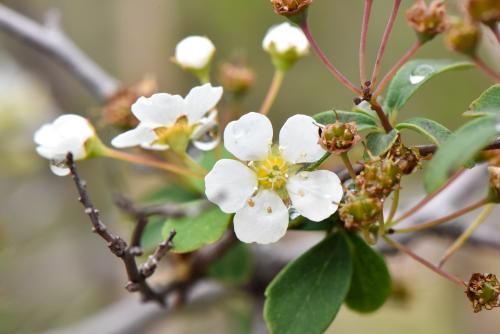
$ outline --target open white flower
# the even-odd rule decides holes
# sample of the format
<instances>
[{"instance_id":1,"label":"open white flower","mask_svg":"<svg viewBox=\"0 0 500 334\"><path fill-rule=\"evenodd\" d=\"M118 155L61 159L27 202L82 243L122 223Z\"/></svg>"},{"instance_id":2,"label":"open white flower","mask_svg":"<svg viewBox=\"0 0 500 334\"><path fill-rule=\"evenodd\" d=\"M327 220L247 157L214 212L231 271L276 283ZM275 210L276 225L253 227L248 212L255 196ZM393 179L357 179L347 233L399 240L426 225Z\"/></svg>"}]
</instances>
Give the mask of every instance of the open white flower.
<instances>
[{"instance_id":1,"label":"open white flower","mask_svg":"<svg viewBox=\"0 0 500 334\"><path fill-rule=\"evenodd\" d=\"M288 57L297 59L308 54L309 50L309 44L307 39L302 30L294 26L287 22L286 22L279 25L271 27L267 33L263 41L263 49L273 55L279 55L283 57Z\"/></svg>"},{"instance_id":2,"label":"open white flower","mask_svg":"<svg viewBox=\"0 0 500 334\"><path fill-rule=\"evenodd\" d=\"M202 70L208 66L216 50L214 45L208 38L201 36L189 36L178 43L176 47L175 56L175 61L183 68L194 70Z\"/></svg>"},{"instance_id":3,"label":"open white flower","mask_svg":"<svg viewBox=\"0 0 500 334\"><path fill-rule=\"evenodd\" d=\"M165 93L154 94L150 97L140 97L132 106L132 112L140 122L136 128L119 135L112 140L112 145L118 148L132 147L139 145L146 149L157 150L164 150L170 147L178 152L184 152L191 138L198 133L197 129L206 124L204 116L215 107L221 98L223 91L222 87L212 87L209 83L192 89L184 99L178 95L172 95Z\"/></svg>"},{"instance_id":4,"label":"open white flower","mask_svg":"<svg viewBox=\"0 0 500 334\"><path fill-rule=\"evenodd\" d=\"M38 145L36 149L39 155L51 161L51 169L56 175L63 176L69 174L69 169L63 165L68 153L71 152L75 160L80 160L84 159L90 154L89 149L89 142L91 138L96 138L95 131L92 125L84 118L80 116L72 114L67 114L59 117L52 123L46 124L34 133L34 142Z\"/></svg>"},{"instance_id":5,"label":"open white flower","mask_svg":"<svg viewBox=\"0 0 500 334\"><path fill-rule=\"evenodd\" d=\"M266 116L256 113L250 113L243 116L239 120L229 123L224 132L224 142L226 149L243 162L227 159L219 160L205 178L206 194L208 199L219 206L225 213L235 213L234 222L235 233L242 242L255 242L263 244L275 242L285 234L289 221L289 209L293 208L301 215L313 221L320 221L326 219L336 211L343 194L341 182L335 173L326 170L310 171L300 171L302 164L316 162L326 153L318 144L318 129L311 117L303 115L296 115L288 119L279 133L279 146L272 146L273 131L271 123Z\"/></svg>"}]
</instances>

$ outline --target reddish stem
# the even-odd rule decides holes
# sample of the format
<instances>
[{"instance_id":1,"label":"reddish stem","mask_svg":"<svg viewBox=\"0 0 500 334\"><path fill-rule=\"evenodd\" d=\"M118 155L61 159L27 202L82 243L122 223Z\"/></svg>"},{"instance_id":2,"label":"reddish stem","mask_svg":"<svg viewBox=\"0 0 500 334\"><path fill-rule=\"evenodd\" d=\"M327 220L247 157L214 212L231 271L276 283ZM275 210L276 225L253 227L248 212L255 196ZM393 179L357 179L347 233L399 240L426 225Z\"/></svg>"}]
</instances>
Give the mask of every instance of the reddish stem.
<instances>
[{"instance_id":1,"label":"reddish stem","mask_svg":"<svg viewBox=\"0 0 500 334\"><path fill-rule=\"evenodd\" d=\"M346 77L331 63L318 45L311 33L308 24L306 20L300 24L300 26L309 42L313 50L327 68L335 78L339 81L346 87L356 94L361 96L361 90L358 88Z\"/></svg>"},{"instance_id":2,"label":"reddish stem","mask_svg":"<svg viewBox=\"0 0 500 334\"><path fill-rule=\"evenodd\" d=\"M496 82L500 82L500 75L498 74L489 67L480 57L476 55L476 56L472 58L475 64L489 77L494 81Z\"/></svg>"},{"instance_id":3,"label":"reddish stem","mask_svg":"<svg viewBox=\"0 0 500 334\"><path fill-rule=\"evenodd\" d=\"M364 85L367 80L366 71L366 49L367 35L369 23L370 16L373 3L373 0L365 0L363 19L361 29L360 45L359 52L359 59L360 77L361 85Z\"/></svg>"},{"instance_id":4,"label":"reddish stem","mask_svg":"<svg viewBox=\"0 0 500 334\"><path fill-rule=\"evenodd\" d=\"M422 45L421 41L416 41L413 45L407 52L392 68L385 76L380 83L374 93L373 96L374 100L381 93L396 74L399 69L415 54Z\"/></svg>"},{"instance_id":5,"label":"reddish stem","mask_svg":"<svg viewBox=\"0 0 500 334\"><path fill-rule=\"evenodd\" d=\"M395 0L392 12L387 24L377 55L371 79L372 86L375 84L380 71L382 62L388 42L391 33L401 4L401 0Z\"/></svg>"},{"instance_id":6,"label":"reddish stem","mask_svg":"<svg viewBox=\"0 0 500 334\"><path fill-rule=\"evenodd\" d=\"M492 31L499 44L500 44L500 27L495 23L494 25L490 26L490 28Z\"/></svg>"}]
</instances>

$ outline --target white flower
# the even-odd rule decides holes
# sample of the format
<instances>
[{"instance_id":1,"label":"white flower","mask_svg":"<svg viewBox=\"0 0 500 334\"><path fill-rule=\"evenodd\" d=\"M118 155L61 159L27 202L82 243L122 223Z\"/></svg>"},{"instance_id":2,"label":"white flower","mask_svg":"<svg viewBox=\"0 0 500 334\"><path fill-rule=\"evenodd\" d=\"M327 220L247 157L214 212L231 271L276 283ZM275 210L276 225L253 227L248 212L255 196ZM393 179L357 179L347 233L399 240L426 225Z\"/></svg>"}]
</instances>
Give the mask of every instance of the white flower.
<instances>
[{"instance_id":1,"label":"white flower","mask_svg":"<svg viewBox=\"0 0 500 334\"><path fill-rule=\"evenodd\" d=\"M279 25L271 27L267 33L263 41L263 49L272 54L277 54L283 56L288 55L292 55L296 58L299 58L308 54L309 48L309 44L307 39L302 30L294 26L287 22L286 22Z\"/></svg>"},{"instance_id":2,"label":"white flower","mask_svg":"<svg viewBox=\"0 0 500 334\"><path fill-rule=\"evenodd\" d=\"M155 94L150 97L140 97L132 106L132 112L140 122L136 128L119 135L112 140L112 145L118 148L122 148L131 147L139 145L146 149L159 150L164 150L170 148L182 151L185 150L190 138L198 127L204 123L203 116L213 109L222 97L223 89L220 87L212 87L209 83L192 89L184 99L178 95L172 95L165 93L161 93Z\"/></svg>"},{"instance_id":3,"label":"white flower","mask_svg":"<svg viewBox=\"0 0 500 334\"><path fill-rule=\"evenodd\" d=\"M175 61L181 66L188 69L201 70L207 67L211 60L215 51L215 47L211 41L208 38L200 36L189 36L178 43L176 47L175 57Z\"/></svg>"},{"instance_id":4,"label":"white flower","mask_svg":"<svg viewBox=\"0 0 500 334\"><path fill-rule=\"evenodd\" d=\"M52 161L51 169L56 175L63 176L69 174L69 169L63 166L67 154L71 152L75 160L81 160L86 158L89 153L86 146L89 140L95 136L95 130L88 120L80 116L72 114L59 116L53 123L46 124L34 133L34 142L38 145L36 149L41 156Z\"/></svg>"},{"instance_id":5,"label":"white flower","mask_svg":"<svg viewBox=\"0 0 500 334\"><path fill-rule=\"evenodd\" d=\"M240 240L248 243L255 242L264 244L277 241L285 234L289 221L289 208L293 208L301 215L313 221L320 221L326 219L336 211L344 193L341 182L335 173L326 170L310 171L299 171L303 163L311 163L320 159L326 152L318 145L318 129L311 117L303 115L296 115L288 119L279 133L279 146L272 146L273 128L267 116L256 113L250 113L228 124L224 133L224 142L226 149L243 162L227 159L219 160L205 178L206 195L209 200L217 204L225 213L235 213L234 222L235 233Z\"/></svg>"}]
</instances>

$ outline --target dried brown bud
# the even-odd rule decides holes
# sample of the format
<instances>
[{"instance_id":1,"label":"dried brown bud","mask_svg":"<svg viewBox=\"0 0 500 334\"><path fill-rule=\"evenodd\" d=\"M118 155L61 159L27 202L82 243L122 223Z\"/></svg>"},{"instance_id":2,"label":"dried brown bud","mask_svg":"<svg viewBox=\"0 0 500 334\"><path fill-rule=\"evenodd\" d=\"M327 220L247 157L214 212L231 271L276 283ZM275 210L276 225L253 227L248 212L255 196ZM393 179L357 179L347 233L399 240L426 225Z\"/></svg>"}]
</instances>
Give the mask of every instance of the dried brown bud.
<instances>
[{"instance_id":1,"label":"dried brown bud","mask_svg":"<svg viewBox=\"0 0 500 334\"><path fill-rule=\"evenodd\" d=\"M136 102L139 97L152 95L157 89L157 85L156 80L150 77L147 77L136 84L126 87L124 87L119 90L112 96L108 100L102 111L102 120L105 124L114 126L121 129L129 129L135 127L138 123L138 121L132 113L131 108L132 104Z\"/></svg>"},{"instance_id":2,"label":"dried brown bud","mask_svg":"<svg viewBox=\"0 0 500 334\"><path fill-rule=\"evenodd\" d=\"M360 192L358 193L348 193L346 201L340 205L339 213L341 219L344 223L346 228L352 230L356 230L362 228L366 228L375 223L378 219L382 211L382 202L380 199L371 197L365 192Z\"/></svg>"},{"instance_id":3,"label":"dried brown bud","mask_svg":"<svg viewBox=\"0 0 500 334\"><path fill-rule=\"evenodd\" d=\"M285 16L291 19L295 17L302 17L309 6L314 0L271 0L272 5L274 10L276 14L280 15Z\"/></svg>"},{"instance_id":4,"label":"dried brown bud","mask_svg":"<svg viewBox=\"0 0 500 334\"><path fill-rule=\"evenodd\" d=\"M320 128L320 136L319 143L323 149L331 153L336 154L340 154L348 151L361 140L361 138L358 133L356 123L352 122L348 123L344 123L337 120L335 123L326 125Z\"/></svg>"},{"instance_id":5,"label":"dried brown bud","mask_svg":"<svg viewBox=\"0 0 500 334\"><path fill-rule=\"evenodd\" d=\"M443 1L439 0L434 0L428 6L424 0L418 0L413 6L409 8L406 14L406 17L409 24L415 31L419 37L420 40L425 42L433 38L437 35L446 31L448 25L445 5Z\"/></svg>"},{"instance_id":6,"label":"dried brown bud","mask_svg":"<svg viewBox=\"0 0 500 334\"><path fill-rule=\"evenodd\" d=\"M500 285L495 275L489 274L474 273L471 278L468 284L465 292L468 298L471 302L475 313L479 312L483 309L490 310L496 307L500 307L500 302L499 298L500 292Z\"/></svg>"},{"instance_id":7,"label":"dried brown bud","mask_svg":"<svg viewBox=\"0 0 500 334\"><path fill-rule=\"evenodd\" d=\"M391 149L386 156L391 157L399 168L403 175L408 175L412 173L420 164L420 155L418 150L409 148L403 145L399 139Z\"/></svg>"},{"instance_id":8,"label":"dried brown bud","mask_svg":"<svg viewBox=\"0 0 500 334\"><path fill-rule=\"evenodd\" d=\"M466 7L467 11L471 17L475 20L483 23L490 26L494 26L498 22L500 21L500 1L496 0L468 0Z\"/></svg>"},{"instance_id":9,"label":"dried brown bud","mask_svg":"<svg viewBox=\"0 0 500 334\"><path fill-rule=\"evenodd\" d=\"M489 166L488 169L490 177L490 183L491 199L495 202L500 202L500 167L493 166Z\"/></svg>"},{"instance_id":10,"label":"dried brown bud","mask_svg":"<svg viewBox=\"0 0 500 334\"><path fill-rule=\"evenodd\" d=\"M480 37L480 29L478 25L471 22L461 21L457 21L451 25L447 33L446 39L446 43L449 48L454 51L471 56L475 55L479 43Z\"/></svg>"},{"instance_id":11,"label":"dried brown bud","mask_svg":"<svg viewBox=\"0 0 500 334\"><path fill-rule=\"evenodd\" d=\"M355 182L359 190L362 189L370 196L382 199L388 196L394 190L400 186L401 172L398 166L392 158L382 158L384 159L379 159L366 163L363 170L356 178Z\"/></svg>"},{"instance_id":12,"label":"dried brown bud","mask_svg":"<svg viewBox=\"0 0 500 334\"><path fill-rule=\"evenodd\" d=\"M219 79L225 91L231 92L236 95L241 95L245 93L254 85L255 81L255 72L250 68L246 66L227 62L222 64L219 69Z\"/></svg>"}]
</instances>

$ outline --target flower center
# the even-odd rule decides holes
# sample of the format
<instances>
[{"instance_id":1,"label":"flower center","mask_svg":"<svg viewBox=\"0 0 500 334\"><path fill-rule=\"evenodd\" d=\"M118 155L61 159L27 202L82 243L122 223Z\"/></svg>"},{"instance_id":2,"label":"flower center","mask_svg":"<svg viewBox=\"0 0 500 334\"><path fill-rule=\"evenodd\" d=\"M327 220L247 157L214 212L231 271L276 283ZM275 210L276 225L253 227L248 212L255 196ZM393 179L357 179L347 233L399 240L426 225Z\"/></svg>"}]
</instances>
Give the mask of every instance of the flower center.
<instances>
[{"instance_id":1,"label":"flower center","mask_svg":"<svg viewBox=\"0 0 500 334\"><path fill-rule=\"evenodd\" d=\"M256 172L259 183L263 188L277 190L283 188L285 184L288 177L288 166L285 160L279 155L275 155L271 154L265 161L259 162L256 166Z\"/></svg>"},{"instance_id":2,"label":"flower center","mask_svg":"<svg viewBox=\"0 0 500 334\"><path fill-rule=\"evenodd\" d=\"M193 131L193 127L188 123L187 116L183 115L178 118L174 124L168 127L163 127L155 128L154 130L158 138L154 143L159 144L169 145L172 150L181 153L185 152L189 143L191 135Z\"/></svg>"}]
</instances>

